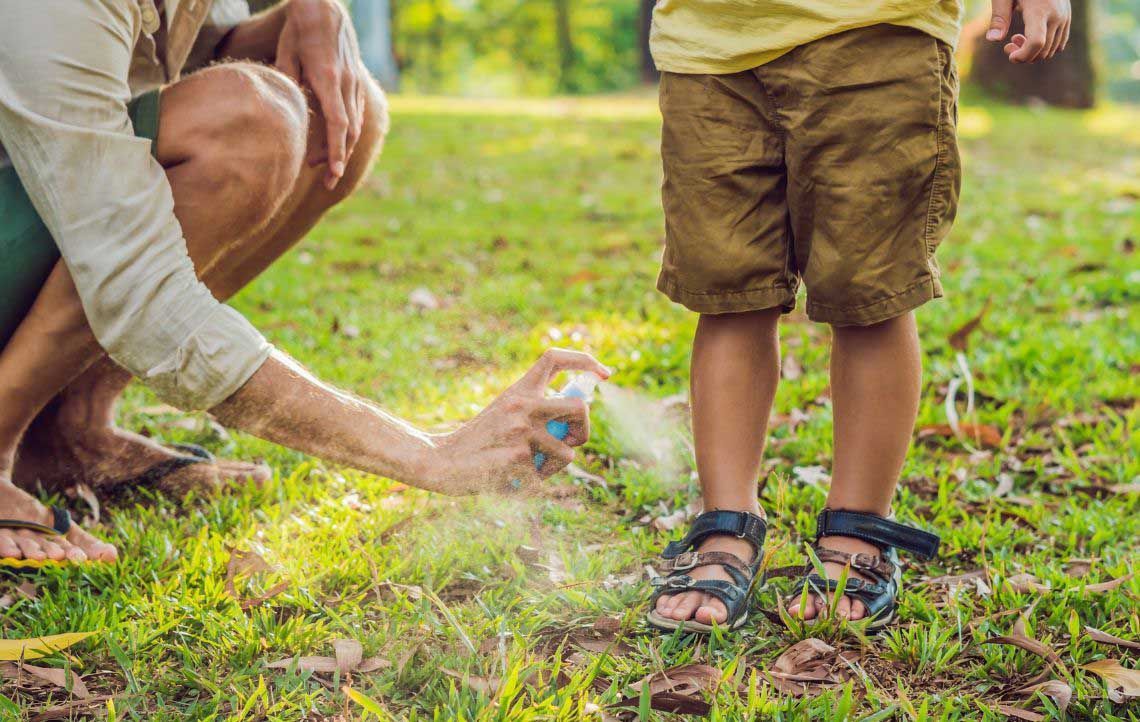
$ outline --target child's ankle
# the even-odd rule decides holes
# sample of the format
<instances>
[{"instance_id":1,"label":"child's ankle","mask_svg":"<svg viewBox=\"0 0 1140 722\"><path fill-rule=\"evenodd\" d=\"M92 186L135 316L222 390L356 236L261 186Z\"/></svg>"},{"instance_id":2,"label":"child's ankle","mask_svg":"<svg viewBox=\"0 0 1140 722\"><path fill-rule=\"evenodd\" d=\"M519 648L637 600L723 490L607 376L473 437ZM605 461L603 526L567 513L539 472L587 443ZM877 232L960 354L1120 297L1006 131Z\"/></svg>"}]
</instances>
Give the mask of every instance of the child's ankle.
<instances>
[{"instance_id":1,"label":"child's ankle","mask_svg":"<svg viewBox=\"0 0 1140 722\"><path fill-rule=\"evenodd\" d=\"M717 503L711 503L707 500L702 500L703 511L733 511L738 512L743 511L757 516L766 521L767 517L763 509L757 502L747 503L726 503L722 500Z\"/></svg>"},{"instance_id":2,"label":"child's ankle","mask_svg":"<svg viewBox=\"0 0 1140 722\"><path fill-rule=\"evenodd\" d=\"M850 554L867 554L875 556L879 556L882 552L880 548L874 544L853 537L837 536L827 536L819 539L819 546L828 549L843 552Z\"/></svg>"}]
</instances>

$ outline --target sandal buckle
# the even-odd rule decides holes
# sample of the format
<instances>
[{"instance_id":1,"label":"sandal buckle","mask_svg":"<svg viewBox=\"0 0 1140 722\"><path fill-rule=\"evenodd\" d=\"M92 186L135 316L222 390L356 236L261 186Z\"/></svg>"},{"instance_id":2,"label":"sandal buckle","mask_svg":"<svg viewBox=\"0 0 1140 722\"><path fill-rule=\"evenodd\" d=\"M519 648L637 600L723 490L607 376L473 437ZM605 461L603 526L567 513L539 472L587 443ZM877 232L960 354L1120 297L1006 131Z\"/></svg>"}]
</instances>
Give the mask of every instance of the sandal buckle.
<instances>
[{"instance_id":1,"label":"sandal buckle","mask_svg":"<svg viewBox=\"0 0 1140 722\"><path fill-rule=\"evenodd\" d=\"M742 539L746 537L748 529L749 518L746 513L739 513L740 522L739 529L736 535L737 538Z\"/></svg>"},{"instance_id":2,"label":"sandal buckle","mask_svg":"<svg viewBox=\"0 0 1140 722\"><path fill-rule=\"evenodd\" d=\"M856 553L850 556L850 563L852 568L864 572L872 572L876 570L880 558L866 553Z\"/></svg>"},{"instance_id":3,"label":"sandal buckle","mask_svg":"<svg viewBox=\"0 0 1140 722\"><path fill-rule=\"evenodd\" d=\"M697 552L693 551L687 551L678 555L673 561L672 569L675 571L683 571L692 569L696 566L699 558Z\"/></svg>"}]
</instances>

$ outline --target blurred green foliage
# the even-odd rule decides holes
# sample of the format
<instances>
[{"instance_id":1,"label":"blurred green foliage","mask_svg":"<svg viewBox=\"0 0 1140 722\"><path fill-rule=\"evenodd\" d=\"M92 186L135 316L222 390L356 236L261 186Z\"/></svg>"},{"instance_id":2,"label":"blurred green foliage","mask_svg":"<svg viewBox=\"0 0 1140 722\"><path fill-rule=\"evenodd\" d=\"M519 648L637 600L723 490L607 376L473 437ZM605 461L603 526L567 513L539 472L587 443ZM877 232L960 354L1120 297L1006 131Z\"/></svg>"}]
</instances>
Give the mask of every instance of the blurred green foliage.
<instances>
[{"instance_id":1,"label":"blurred green foliage","mask_svg":"<svg viewBox=\"0 0 1140 722\"><path fill-rule=\"evenodd\" d=\"M395 50L402 74L402 90L420 93L440 93L473 96L497 96L600 93L631 88L640 83L639 0L391 0ZM1140 0L1096 0L1095 28L1100 82L1109 97L1117 100L1140 101ZM967 18L989 11L989 0L965 0ZM250 0L255 8L274 4L275 0ZM560 12L566 33L560 42L559 29Z\"/></svg>"},{"instance_id":2,"label":"blurred green foliage","mask_svg":"<svg viewBox=\"0 0 1140 722\"><path fill-rule=\"evenodd\" d=\"M405 88L425 92L488 96L563 93L593 93L627 88L638 83L638 6L636 0L394 0L394 42ZM560 42L558 30L560 11L569 34Z\"/></svg>"}]
</instances>

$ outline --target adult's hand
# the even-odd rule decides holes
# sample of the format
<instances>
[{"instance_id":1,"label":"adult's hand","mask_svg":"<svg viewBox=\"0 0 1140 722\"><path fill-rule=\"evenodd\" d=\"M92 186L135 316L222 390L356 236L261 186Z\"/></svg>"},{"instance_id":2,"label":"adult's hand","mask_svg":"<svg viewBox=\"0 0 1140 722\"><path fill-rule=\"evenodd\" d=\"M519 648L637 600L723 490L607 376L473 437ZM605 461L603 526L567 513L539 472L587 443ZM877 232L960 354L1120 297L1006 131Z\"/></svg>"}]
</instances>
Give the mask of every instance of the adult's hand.
<instances>
[{"instance_id":1,"label":"adult's hand","mask_svg":"<svg viewBox=\"0 0 1140 722\"><path fill-rule=\"evenodd\" d=\"M1004 50L1011 63L1030 63L1040 60L1047 60L1066 48L1070 34L1072 13L1069 0L1001 0L993 0L991 24L985 38L990 41L1000 41L1006 38L1010 28L1014 10L1020 11L1024 21L1025 33L1013 35L1005 45Z\"/></svg>"},{"instance_id":2,"label":"adult's hand","mask_svg":"<svg viewBox=\"0 0 1140 722\"><path fill-rule=\"evenodd\" d=\"M545 398L545 391L554 375L565 370L588 371L607 379L610 371L588 354L562 349L549 349L526 374L473 419L454 432L436 437L436 442L425 469L427 488L453 494L469 494L487 491L509 491L516 481L524 487L559 471L574 459L574 447L584 444L589 438L588 408L584 400L573 398ZM566 422L571 430L561 442L547 431L546 425L552 418ZM541 451L547 458L540 470L534 468L535 451Z\"/></svg>"},{"instance_id":3,"label":"adult's hand","mask_svg":"<svg viewBox=\"0 0 1140 722\"><path fill-rule=\"evenodd\" d=\"M365 106L365 87L357 40L346 10L337 0L290 0L284 9L285 20L279 37L276 54L276 67L311 89L320 108L326 131L323 149L317 148L307 160L311 167L325 162L328 169L323 182L332 190L342 177L361 131Z\"/></svg>"}]
</instances>

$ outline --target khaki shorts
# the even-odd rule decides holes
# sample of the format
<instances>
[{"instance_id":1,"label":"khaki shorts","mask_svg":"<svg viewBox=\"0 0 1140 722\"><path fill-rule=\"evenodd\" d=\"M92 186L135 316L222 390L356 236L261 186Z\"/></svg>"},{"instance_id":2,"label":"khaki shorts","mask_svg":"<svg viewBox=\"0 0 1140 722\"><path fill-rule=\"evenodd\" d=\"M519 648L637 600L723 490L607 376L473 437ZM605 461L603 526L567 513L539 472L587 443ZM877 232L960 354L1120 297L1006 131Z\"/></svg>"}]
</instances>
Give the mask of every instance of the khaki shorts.
<instances>
[{"instance_id":1,"label":"khaki shorts","mask_svg":"<svg viewBox=\"0 0 1140 722\"><path fill-rule=\"evenodd\" d=\"M660 89L666 242L658 288L671 299L701 313L727 313L774 308L793 309L800 278L807 288L807 315L813 320L839 325L869 325L900 315L942 294L934 252L952 224L959 194L961 170L956 141L957 74L949 46L917 30L878 24L830 36L799 47L772 62L745 72L721 75L662 74Z\"/></svg>"},{"instance_id":2,"label":"khaki shorts","mask_svg":"<svg viewBox=\"0 0 1140 722\"><path fill-rule=\"evenodd\" d=\"M35 209L14 169L10 166L0 167L0 351L4 348L30 309L60 256L54 240ZM156 154L160 103L160 91L156 89L138 96L127 105L136 136L151 139L151 153Z\"/></svg>"}]
</instances>

